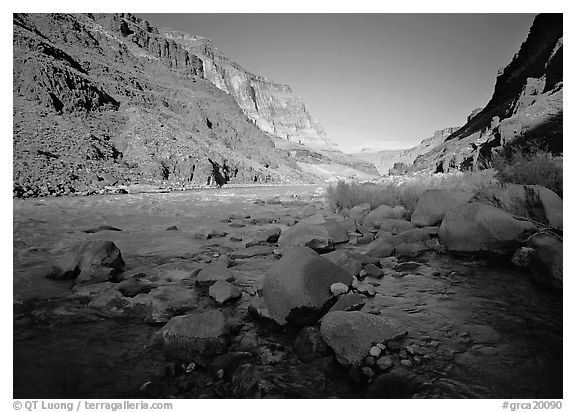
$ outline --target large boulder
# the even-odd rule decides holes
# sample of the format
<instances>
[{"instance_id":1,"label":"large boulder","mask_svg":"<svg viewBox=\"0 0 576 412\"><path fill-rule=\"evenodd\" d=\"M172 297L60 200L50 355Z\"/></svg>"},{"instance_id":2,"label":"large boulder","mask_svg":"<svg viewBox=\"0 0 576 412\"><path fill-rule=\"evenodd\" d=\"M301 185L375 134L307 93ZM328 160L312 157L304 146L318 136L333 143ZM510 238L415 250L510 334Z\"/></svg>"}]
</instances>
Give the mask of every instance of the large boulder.
<instances>
[{"instance_id":1,"label":"large boulder","mask_svg":"<svg viewBox=\"0 0 576 412\"><path fill-rule=\"evenodd\" d=\"M450 251L459 252L488 252L502 255L511 254L519 247L529 232L535 230L535 225L528 221L516 218L505 211L488 204L480 203L466 203L457 208L448 211L439 229L440 242Z\"/></svg>"},{"instance_id":2,"label":"large boulder","mask_svg":"<svg viewBox=\"0 0 576 412\"><path fill-rule=\"evenodd\" d=\"M322 225L317 225L300 222L284 230L281 234L278 240L278 246L283 252L293 247L305 246L320 253L334 251L334 242L326 228Z\"/></svg>"},{"instance_id":3,"label":"large boulder","mask_svg":"<svg viewBox=\"0 0 576 412\"><path fill-rule=\"evenodd\" d=\"M430 226L439 224L444 217L447 211L453 208L469 202L473 196L473 192L461 191L453 191L433 189L425 191L421 194L418 200L417 205L411 217L411 222L417 226Z\"/></svg>"},{"instance_id":4,"label":"large boulder","mask_svg":"<svg viewBox=\"0 0 576 412\"><path fill-rule=\"evenodd\" d=\"M508 183L498 183L483 188L475 195L472 201L490 204L515 216L525 217L554 227L563 227L563 201L556 193L542 186L536 185L523 185Z\"/></svg>"},{"instance_id":5,"label":"large boulder","mask_svg":"<svg viewBox=\"0 0 576 412\"><path fill-rule=\"evenodd\" d=\"M223 353L229 345L229 337L230 327L224 314L217 309L208 311L173 317L157 332L152 336L151 345L162 347L168 357L184 361L200 360L207 355Z\"/></svg>"},{"instance_id":6,"label":"large boulder","mask_svg":"<svg viewBox=\"0 0 576 412\"><path fill-rule=\"evenodd\" d=\"M374 225L379 226L382 221L389 219L403 219L406 215L406 210L401 206L397 206L393 207L386 205L382 205L368 213L364 219L364 223L368 225Z\"/></svg>"},{"instance_id":7,"label":"large boulder","mask_svg":"<svg viewBox=\"0 0 576 412\"><path fill-rule=\"evenodd\" d=\"M125 270L126 266L120 251L116 245L111 241L91 240L79 243L74 246L63 256L59 259L48 276L53 279L72 279L76 278L76 283L91 283L104 282L110 280L115 280L115 276Z\"/></svg>"},{"instance_id":8,"label":"large boulder","mask_svg":"<svg viewBox=\"0 0 576 412\"><path fill-rule=\"evenodd\" d=\"M529 266L532 274L532 278L535 282L554 289L562 289L563 285L563 247L562 243L554 245L548 245L542 246L535 250L531 257Z\"/></svg>"},{"instance_id":9,"label":"large boulder","mask_svg":"<svg viewBox=\"0 0 576 412\"><path fill-rule=\"evenodd\" d=\"M306 247L295 247L288 250L284 256L270 269L264 280L263 295L270 314L275 321L281 325L288 323L300 325L306 325L315 323L323 313L329 309L329 304L333 299L330 289L331 285L339 282L349 286L352 282L352 275Z\"/></svg>"},{"instance_id":10,"label":"large boulder","mask_svg":"<svg viewBox=\"0 0 576 412\"><path fill-rule=\"evenodd\" d=\"M370 203L362 203L364 204L357 205L348 211L348 217L353 220L357 222L361 221L370 211L371 207Z\"/></svg>"},{"instance_id":11,"label":"large boulder","mask_svg":"<svg viewBox=\"0 0 576 412\"><path fill-rule=\"evenodd\" d=\"M334 244L345 243L349 241L349 237L348 230L342 226L339 222L333 221L328 221L321 225L328 231L329 237L333 240Z\"/></svg>"},{"instance_id":12,"label":"large boulder","mask_svg":"<svg viewBox=\"0 0 576 412\"><path fill-rule=\"evenodd\" d=\"M378 343L394 339L404 334L399 325L394 321L386 317L373 315L364 312L332 311L325 315L322 320L320 330L322 336L326 342L333 350L339 363L345 366L349 366L360 365L361 361L368 355L371 347Z\"/></svg>"}]
</instances>

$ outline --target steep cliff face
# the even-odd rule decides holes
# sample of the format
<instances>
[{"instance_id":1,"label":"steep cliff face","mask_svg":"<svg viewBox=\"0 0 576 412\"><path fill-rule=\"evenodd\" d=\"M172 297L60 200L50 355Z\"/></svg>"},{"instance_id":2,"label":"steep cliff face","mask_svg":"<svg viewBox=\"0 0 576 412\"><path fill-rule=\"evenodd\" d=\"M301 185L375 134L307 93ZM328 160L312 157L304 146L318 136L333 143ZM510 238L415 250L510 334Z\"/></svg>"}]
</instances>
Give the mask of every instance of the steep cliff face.
<instances>
[{"instance_id":1,"label":"steep cliff face","mask_svg":"<svg viewBox=\"0 0 576 412\"><path fill-rule=\"evenodd\" d=\"M213 46L211 40L179 32L165 32L165 36L201 58L203 62L204 76L220 89L232 95L247 116L262 130L282 139L307 146L314 149L327 150L338 150L336 145L328 139L325 131L314 117L302 99L294 95L290 86L273 82L265 78L251 73L229 59Z\"/></svg>"},{"instance_id":2,"label":"steep cliff face","mask_svg":"<svg viewBox=\"0 0 576 412\"><path fill-rule=\"evenodd\" d=\"M488 167L493 152L506 145L523 144L532 140L546 145L552 153L562 153L563 87L563 14L541 14L536 17L526 40L509 65L499 71L492 97L486 106L480 111L469 117L466 124L448 137L446 141L429 152L417 158L414 164L415 169L433 169L440 172L454 168L466 170Z\"/></svg>"},{"instance_id":3,"label":"steep cliff face","mask_svg":"<svg viewBox=\"0 0 576 412\"><path fill-rule=\"evenodd\" d=\"M172 186L204 185L212 181L215 166L231 183L266 182L315 182L321 179L305 171L284 151L276 149L270 137L247 118L234 99L204 78L204 65L201 59L173 41L164 37L146 22L130 14L103 15L39 14L14 14L13 19L13 50L14 131L13 146L14 195L19 196L50 195L91 191L113 184L151 183Z\"/></svg>"}]
</instances>

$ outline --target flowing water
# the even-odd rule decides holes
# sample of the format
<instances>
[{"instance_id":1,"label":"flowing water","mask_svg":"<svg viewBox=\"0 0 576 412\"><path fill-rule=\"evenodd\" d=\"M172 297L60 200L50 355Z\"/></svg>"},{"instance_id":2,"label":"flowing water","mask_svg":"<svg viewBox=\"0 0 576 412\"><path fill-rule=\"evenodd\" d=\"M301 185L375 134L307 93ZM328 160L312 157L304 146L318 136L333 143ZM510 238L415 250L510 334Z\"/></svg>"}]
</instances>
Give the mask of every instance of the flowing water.
<instances>
[{"instance_id":1,"label":"flowing water","mask_svg":"<svg viewBox=\"0 0 576 412\"><path fill-rule=\"evenodd\" d=\"M315 204L320 210L325 206L315 186L230 189L130 195L14 200L14 337L14 396L26 398L103 398L261 396L253 393L233 392L207 368L185 373L147 345L151 336L162 325L149 325L137 320L110 318L86 309L86 301L70 296L72 281L51 281L45 277L53 261L71 245L81 240L102 239L114 241L121 250L129 270L161 275L200 267L215 253L224 254L244 246L229 239L233 236L248 238L254 230L283 224L268 224L266 220L298 216L306 204ZM408 332L408 341L419 344L428 361L411 369L411 376L422 385L409 396L452 398L562 398L562 296L534 286L524 272L503 261L427 253L413 259L435 270L423 273L407 267L396 275L373 280L377 293L361 310L373 313L381 313L397 320ZM248 317L246 307L255 298L248 292L261 286L266 270L276 261L274 255L240 260L231 269L244 294L238 303L221 308L241 326L230 347L238 353L246 346L257 347L244 371L254 379L266 382L275 389L262 390L275 397L364 397L367 383L355 383L329 355L307 362L299 361L292 348L297 331ZM233 213L245 213L256 219L257 225L233 228L223 220ZM230 234L226 238L199 240L193 234L221 228ZM118 227L121 231L82 232L103 225ZM272 204L254 204L255 199L268 199L279 196L284 202ZM201 302L203 309L216 305L203 295ZM166 231L174 224L179 230Z\"/></svg>"}]
</instances>

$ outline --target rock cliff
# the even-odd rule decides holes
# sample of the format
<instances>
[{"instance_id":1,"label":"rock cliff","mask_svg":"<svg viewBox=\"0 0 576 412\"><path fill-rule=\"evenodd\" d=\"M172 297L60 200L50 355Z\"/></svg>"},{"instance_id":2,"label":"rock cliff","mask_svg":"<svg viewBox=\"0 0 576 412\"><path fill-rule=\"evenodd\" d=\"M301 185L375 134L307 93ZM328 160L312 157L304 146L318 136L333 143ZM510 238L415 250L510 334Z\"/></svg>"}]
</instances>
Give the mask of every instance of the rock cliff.
<instances>
[{"instance_id":1,"label":"rock cliff","mask_svg":"<svg viewBox=\"0 0 576 412\"><path fill-rule=\"evenodd\" d=\"M293 129L305 142L305 135L322 136L321 129L313 120L302 101L292 96L287 86L280 86L252 75L250 83L258 110L253 113L261 120L252 120L237 98L209 80L215 73L207 51L196 54L182 42L161 33L147 22L131 14L58 14L13 14L13 90L14 96L13 163L15 196L59 195L77 192L90 193L103 190L108 186L147 184L166 187L190 187L227 182L234 183L287 183L318 182L326 179L307 167L319 153L309 149L313 155L297 160L289 151L276 147L275 139ZM231 84L241 84L230 69L224 77ZM278 130L277 134L266 132L265 119ZM275 109L275 103L286 106L285 113ZM329 162L339 162L333 155ZM327 139L324 147L331 148ZM238 68L237 76L244 75Z\"/></svg>"},{"instance_id":2,"label":"rock cliff","mask_svg":"<svg viewBox=\"0 0 576 412\"><path fill-rule=\"evenodd\" d=\"M483 109L474 111L465 125L447 137L446 141L416 159L414 165L415 170L428 169L443 172L453 169L469 170L489 167L493 152L507 145L524 144L531 141L546 145L552 153L562 153L563 87L563 14L540 14L535 19L525 42L509 64L499 71L492 97Z\"/></svg>"},{"instance_id":3,"label":"rock cliff","mask_svg":"<svg viewBox=\"0 0 576 412\"><path fill-rule=\"evenodd\" d=\"M208 39L179 32L167 31L163 33L170 39L202 59L205 77L220 89L232 95L244 112L260 129L280 138L316 149L327 150L338 150L336 145L328 139L325 131L313 116L303 100L294 95L290 86L277 83L263 77L251 73L222 54Z\"/></svg>"}]
</instances>

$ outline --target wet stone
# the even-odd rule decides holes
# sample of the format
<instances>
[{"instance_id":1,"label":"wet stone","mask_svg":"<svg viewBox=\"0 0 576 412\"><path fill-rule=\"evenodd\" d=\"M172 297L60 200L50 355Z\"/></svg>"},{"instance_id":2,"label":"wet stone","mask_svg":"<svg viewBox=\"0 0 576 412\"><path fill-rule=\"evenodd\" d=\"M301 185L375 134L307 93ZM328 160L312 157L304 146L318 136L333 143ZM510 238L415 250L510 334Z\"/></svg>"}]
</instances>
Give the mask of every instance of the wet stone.
<instances>
[{"instance_id":1,"label":"wet stone","mask_svg":"<svg viewBox=\"0 0 576 412\"><path fill-rule=\"evenodd\" d=\"M377 366L381 371L385 371L393 367L394 364L392 359L390 357L386 356L381 356L377 361Z\"/></svg>"},{"instance_id":2,"label":"wet stone","mask_svg":"<svg viewBox=\"0 0 576 412\"><path fill-rule=\"evenodd\" d=\"M381 353L381 349L377 346L374 346L370 348L370 355L376 358L378 358L379 357Z\"/></svg>"}]
</instances>

